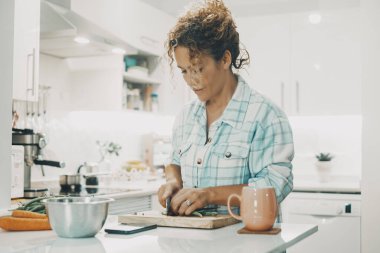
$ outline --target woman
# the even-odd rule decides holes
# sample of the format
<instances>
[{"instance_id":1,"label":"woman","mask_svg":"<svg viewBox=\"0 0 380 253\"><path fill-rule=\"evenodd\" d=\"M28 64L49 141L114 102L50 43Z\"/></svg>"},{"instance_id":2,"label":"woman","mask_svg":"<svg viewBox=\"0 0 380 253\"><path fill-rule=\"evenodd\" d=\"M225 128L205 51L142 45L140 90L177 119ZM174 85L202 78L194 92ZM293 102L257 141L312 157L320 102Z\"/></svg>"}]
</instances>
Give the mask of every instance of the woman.
<instances>
[{"instance_id":1,"label":"woman","mask_svg":"<svg viewBox=\"0 0 380 253\"><path fill-rule=\"evenodd\" d=\"M185 107L177 117L174 125L172 141L173 149L169 165L165 167L166 183L159 188L158 195L161 205L166 206L166 199L171 197L171 212L180 215L190 215L193 211L203 208L214 208L221 213L225 213L228 196L233 193L241 194L242 187L252 183L258 186L274 186L279 203L292 191L292 161L294 154L292 132L286 116L277 106L256 91L252 90L239 75L234 74L233 69L239 69L250 62L248 54L242 54L239 45L239 36L230 12L222 1L212 0L191 9L179 19L171 31L166 45L171 64L175 61L186 82L199 98ZM236 201L232 205L239 205Z\"/></svg>"}]
</instances>

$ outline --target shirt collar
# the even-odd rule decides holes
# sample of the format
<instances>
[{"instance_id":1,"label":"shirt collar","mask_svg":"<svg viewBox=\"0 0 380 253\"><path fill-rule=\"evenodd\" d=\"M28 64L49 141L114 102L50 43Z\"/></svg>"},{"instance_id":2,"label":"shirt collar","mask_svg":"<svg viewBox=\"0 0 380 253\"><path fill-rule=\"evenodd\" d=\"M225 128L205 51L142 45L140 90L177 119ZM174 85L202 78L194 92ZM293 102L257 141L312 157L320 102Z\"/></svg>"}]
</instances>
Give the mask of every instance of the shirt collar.
<instances>
[{"instance_id":1,"label":"shirt collar","mask_svg":"<svg viewBox=\"0 0 380 253\"><path fill-rule=\"evenodd\" d=\"M249 104L251 92L249 87L244 80L240 75L236 75L238 79L237 86L233 95L227 106L218 121L223 122L230 125L235 128L241 128L244 121L245 115ZM206 107L204 102L197 100L196 105L194 108L193 115L200 125L206 127L207 116L206 115Z\"/></svg>"},{"instance_id":2,"label":"shirt collar","mask_svg":"<svg viewBox=\"0 0 380 253\"><path fill-rule=\"evenodd\" d=\"M230 125L235 128L241 128L244 121L247 109L248 109L251 93L250 89L243 78L237 74L238 80L237 86L233 95L227 106L224 111L221 117L221 121Z\"/></svg>"}]
</instances>

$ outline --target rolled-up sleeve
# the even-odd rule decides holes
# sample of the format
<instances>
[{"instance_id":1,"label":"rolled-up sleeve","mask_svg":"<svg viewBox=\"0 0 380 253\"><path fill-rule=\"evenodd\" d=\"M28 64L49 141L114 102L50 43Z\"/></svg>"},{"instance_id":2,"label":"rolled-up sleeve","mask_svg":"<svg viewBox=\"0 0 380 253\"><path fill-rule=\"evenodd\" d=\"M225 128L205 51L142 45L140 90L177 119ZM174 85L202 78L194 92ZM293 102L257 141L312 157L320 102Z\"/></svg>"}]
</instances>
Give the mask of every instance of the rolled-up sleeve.
<instances>
[{"instance_id":1,"label":"rolled-up sleeve","mask_svg":"<svg viewBox=\"0 0 380 253\"><path fill-rule=\"evenodd\" d=\"M280 117L275 119L268 126L258 126L250 148L249 161L249 166L252 177L248 181L249 185L257 185L258 187L273 186L276 192L277 200L279 203L292 191L293 185L292 162L294 155L294 149L292 132L288 119Z\"/></svg>"}]
</instances>

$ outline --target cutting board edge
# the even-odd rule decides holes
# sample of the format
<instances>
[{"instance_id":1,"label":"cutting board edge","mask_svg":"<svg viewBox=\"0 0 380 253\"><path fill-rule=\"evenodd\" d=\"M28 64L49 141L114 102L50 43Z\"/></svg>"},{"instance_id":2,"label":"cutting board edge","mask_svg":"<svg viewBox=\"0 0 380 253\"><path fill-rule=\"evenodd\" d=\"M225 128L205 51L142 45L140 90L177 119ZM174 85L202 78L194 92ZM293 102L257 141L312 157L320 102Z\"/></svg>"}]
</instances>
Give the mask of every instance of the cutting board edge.
<instances>
[{"instance_id":1,"label":"cutting board edge","mask_svg":"<svg viewBox=\"0 0 380 253\"><path fill-rule=\"evenodd\" d=\"M188 220L183 224L178 224L172 225L173 220L165 220L160 217L144 216L132 215L128 214L126 215L118 215L118 223L131 224L135 223L150 224L156 224L157 226L168 227L188 228L207 229L214 229L235 224L241 221L237 220L230 216L226 215L226 219L206 220L198 219L200 218L191 220L191 223L186 223ZM149 220L146 219L149 218Z\"/></svg>"}]
</instances>

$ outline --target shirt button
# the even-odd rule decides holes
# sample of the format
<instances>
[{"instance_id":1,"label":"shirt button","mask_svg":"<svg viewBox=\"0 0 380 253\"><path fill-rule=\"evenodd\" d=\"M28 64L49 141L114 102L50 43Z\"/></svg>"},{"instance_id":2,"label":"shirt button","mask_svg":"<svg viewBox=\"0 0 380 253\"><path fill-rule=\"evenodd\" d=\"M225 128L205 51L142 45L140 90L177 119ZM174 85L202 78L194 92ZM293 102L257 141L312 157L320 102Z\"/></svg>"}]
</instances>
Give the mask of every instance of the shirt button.
<instances>
[{"instance_id":1,"label":"shirt button","mask_svg":"<svg viewBox=\"0 0 380 253\"><path fill-rule=\"evenodd\" d=\"M226 152L225 155L226 158L230 158L232 154L230 153L232 152Z\"/></svg>"},{"instance_id":2,"label":"shirt button","mask_svg":"<svg viewBox=\"0 0 380 253\"><path fill-rule=\"evenodd\" d=\"M210 138L208 138L207 142L210 143L211 143L212 139Z\"/></svg>"},{"instance_id":3,"label":"shirt button","mask_svg":"<svg viewBox=\"0 0 380 253\"><path fill-rule=\"evenodd\" d=\"M202 159L200 158L197 159L197 163L199 166L202 162Z\"/></svg>"}]
</instances>

